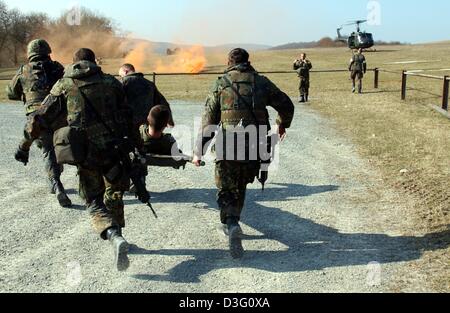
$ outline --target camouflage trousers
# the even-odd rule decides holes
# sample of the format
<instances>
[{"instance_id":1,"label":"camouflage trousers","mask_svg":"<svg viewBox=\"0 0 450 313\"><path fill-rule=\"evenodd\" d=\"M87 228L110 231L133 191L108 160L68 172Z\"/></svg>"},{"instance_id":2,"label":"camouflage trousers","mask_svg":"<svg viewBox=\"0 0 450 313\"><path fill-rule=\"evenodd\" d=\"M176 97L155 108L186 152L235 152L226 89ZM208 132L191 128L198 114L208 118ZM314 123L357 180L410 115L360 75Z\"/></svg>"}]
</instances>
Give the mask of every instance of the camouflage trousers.
<instances>
[{"instance_id":1,"label":"camouflage trousers","mask_svg":"<svg viewBox=\"0 0 450 313\"><path fill-rule=\"evenodd\" d=\"M81 197L85 199L87 208L91 216L93 229L104 239L106 239L105 232L112 227L125 227L124 205L123 198L124 194L129 188L129 177L124 177L117 184L112 184L107 181L100 170L95 170L79 167L78 171L79 179L79 192Z\"/></svg>"},{"instance_id":2,"label":"camouflage trousers","mask_svg":"<svg viewBox=\"0 0 450 313\"><path fill-rule=\"evenodd\" d=\"M43 131L40 137L36 140L31 139L27 131L24 129L24 137L19 145L20 149L25 151L29 151L34 141L38 147L42 151L45 170L48 176L49 180L55 179L59 179L63 171L63 166L57 164L56 156L54 151L53 140L53 131Z\"/></svg>"},{"instance_id":3,"label":"camouflage trousers","mask_svg":"<svg viewBox=\"0 0 450 313\"><path fill-rule=\"evenodd\" d=\"M310 84L310 80L308 78L302 77L300 79L299 92L300 90L300 96L307 96L309 93Z\"/></svg>"},{"instance_id":4,"label":"camouflage trousers","mask_svg":"<svg viewBox=\"0 0 450 313\"><path fill-rule=\"evenodd\" d=\"M259 174L260 164L257 162L244 163L231 161L221 161L216 163L215 176L216 185L218 189L217 197L217 201L220 211L221 222L225 225L227 218L232 217L240 219L242 211L244 207L246 195L247 185L253 183Z\"/></svg>"},{"instance_id":5,"label":"camouflage trousers","mask_svg":"<svg viewBox=\"0 0 450 313\"><path fill-rule=\"evenodd\" d=\"M362 90L363 84L362 82L364 77L364 73L361 71L352 71L351 73L352 85L355 90L356 86L356 80L358 80L358 91L361 92Z\"/></svg>"}]
</instances>

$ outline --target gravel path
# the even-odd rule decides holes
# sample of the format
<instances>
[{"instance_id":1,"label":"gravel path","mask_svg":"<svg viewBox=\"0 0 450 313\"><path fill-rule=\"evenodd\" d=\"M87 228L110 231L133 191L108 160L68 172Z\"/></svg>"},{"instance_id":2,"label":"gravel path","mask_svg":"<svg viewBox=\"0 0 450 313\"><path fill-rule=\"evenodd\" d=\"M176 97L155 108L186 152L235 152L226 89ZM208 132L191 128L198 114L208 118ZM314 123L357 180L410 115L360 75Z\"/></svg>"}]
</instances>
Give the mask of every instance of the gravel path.
<instances>
[{"instance_id":1,"label":"gravel path","mask_svg":"<svg viewBox=\"0 0 450 313\"><path fill-rule=\"evenodd\" d=\"M124 274L110 270L112 257L109 244L98 239L91 229L90 221L78 196L76 171L68 166L62 178L76 206L71 209L61 209L53 196L48 193L39 149L33 147L30 165L24 167L13 160L14 149L19 141L24 119L21 105L0 105L0 111L0 220L2 233L0 237L0 292L281 292L377 292L388 291L399 269L421 258L420 237L405 236L402 230L408 226L407 213L408 201L385 187L378 173L364 160L360 159L351 143L339 137L331 124L306 107L298 107L294 124L282 146L280 167L270 176L270 183L263 195L258 184L251 186L243 219L246 255L241 261L233 261L228 254L226 238L218 231L218 217L212 163L199 170L189 165L186 170L154 169L148 181L160 219L155 221L149 209L127 196L125 237L133 244L130 269ZM173 105L178 125L188 125L174 130L174 136L191 139L195 117L201 115L202 105L181 103ZM410 290L419 290L422 282L418 281Z\"/></svg>"}]
</instances>

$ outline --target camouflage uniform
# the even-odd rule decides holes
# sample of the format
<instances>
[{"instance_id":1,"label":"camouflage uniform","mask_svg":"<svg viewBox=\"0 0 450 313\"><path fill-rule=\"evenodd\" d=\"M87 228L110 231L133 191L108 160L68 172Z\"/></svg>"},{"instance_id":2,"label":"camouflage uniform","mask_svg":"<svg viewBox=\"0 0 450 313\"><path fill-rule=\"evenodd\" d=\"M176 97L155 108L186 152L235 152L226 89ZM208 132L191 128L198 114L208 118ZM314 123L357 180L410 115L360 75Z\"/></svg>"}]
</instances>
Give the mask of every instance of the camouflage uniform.
<instances>
[{"instance_id":1,"label":"camouflage uniform","mask_svg":"<svg viewBox=\"0 0 450 313\"><path fill-rule=\"evenodd\" d=\"M306 61L296 61L293 66L293 69L297 72L300 79L300 83L299 87L300 95L301 100L306 101L308 101L310 84L310 71L313 67L311 62L308 60L304 60Z\"/></svg>"},{"instance_id":2,"label":"camouflage uniform","mask_svg":"<svg viewBox=\"0 0 450 313\"><path fill-rule=\"evenodd\" d=\"M88 61L81 61L68 67L63 78L57 82L51 91L42 108L35 113L41 120L41 125L47 125L57 116L64 115L70 127L77 127L86 131L88 144L88 156L86 162L78 168L80 194L86 201L88 210L92 216L93 228L106 240L106 231L112 227L121 228L125 226L123 197L124 193L129 187L129 178L124 174L118 183L110 184L104 177L105 170L112 168L118 161L111 153L111 144L114 140L115 135L109 133L96 116L85 101L80 91L81 89L86 97L99 113L106 124L117 134L123 135L130 132L132 126L131 115L125 103L125 96L122 86L119 81L112 76L104 74L96 64Z\"/></svg>"},{"instance_id":3,"label":"camouflage uniform","mask_svg":"<svg viewBox=\"0 0 450 313\"><path fill-rule=\"evenodd\" d=\"M134 127L138 130L142 125L146 124L149 113L154 106L161 105L166 105L170 110L170 105L165 98L159 91L154 83L146 79L142 73L131 73L121 79L127 100L129 106L133 113L133 121ZM148 171L147 166L142 165L139 170L142 176L142 180L145 184L146 177L148 176ZM173 126L174 124L172 116L169 121L169 125ZM133 185L131 191L135 188ZM144 135L141 139L145 139Z\"/></svg>"},{"instance_id":4,"label":"camouflage uniform","mask_svg":"<svg viewBox=\"0 0 450 313\"><path fill-rule=\"evenodd\" d=\"M355 92L356 88L356 81L357 79L359 83L358 86L358 92L362 94L362 81L367 70L367 65L365 57L363 54L357 53L358 54L354 54L350 61L349 70L351 73L352 84L353 88L353 92Z\"/></svg>"},{"instance_id":5,"label":"camouflage uniform","mask_svg":"<svg viewBox=\"0 0 450 313\"><path fill-rule=\"evenodd\" d=\"M249 158L242 160L234 155L230 157L218 154L218 145L224 145L223 149L227 149L225 139L232 128L241 125L245 127L256 124L253 116L244 101L253 105L255 115L260 126L266 126L268 131L270 127L269 118L267 107L271 105L279 114L277 124L289 129L294 115L294 106L290 98L280 90L267 78L258 74L249 63L243 63L229 68L224 75L217 80L208 96L202 119L202 128L203 132L198 141L196 155L203 155L207 149L208 143L211 139L207 129L211 126L221 125L224 142L218 139L215 149L217 155L215 175L216 184L218 189L217 200L221 213L221 221L224 225L229 217L239 220L244 206L247 185L254 182L258 176L261 166L260 160ZM253 143L245 141L246 151ZM240 97L236 94L235 90L239 91Z\"/></svg>"},{"instance_id":6,"label":"camouflage uniform","mask_svg":"<svg viewBox=\"0 0 450 313\"><path fill-rule=\"evenodd\" d=\"M51 60L49 56L51 50L47 43L41 40L36 40L31 42L28 49L29 63L20 67L17 73L7 87L7 95L10 100L23 101L25 105L27 118L37 110L50 91L52 87L64 74L64 67L59 63ZM45 167L49 179L52 185L54 180L59 180L62 172L62 167L57 164L53 144L53 133L51 129L42 133L37 142L38 147L41 148L43 154ZM27 154L31 147L33 141L24 130L24 139L20 142L19 150Z\"/></svg>"},{"instance_id":7,"label":"camouflage uniform","mask_svg":"<svg viewBox=\"0 0 450 313\"><path fill-rule=\"evenodd\" d=\"M157 105L165 105L170 108L169 104L165 98L158 90L154 83L146 79L142 73L134 73L126 76L122 79L123 88L126 95L128 104L133 112L133 121L135 126L139 127L147 122L147 118L151 109ZM171 118L168 125L173 125L173 119Z\"/></svg>"}]
</instances>

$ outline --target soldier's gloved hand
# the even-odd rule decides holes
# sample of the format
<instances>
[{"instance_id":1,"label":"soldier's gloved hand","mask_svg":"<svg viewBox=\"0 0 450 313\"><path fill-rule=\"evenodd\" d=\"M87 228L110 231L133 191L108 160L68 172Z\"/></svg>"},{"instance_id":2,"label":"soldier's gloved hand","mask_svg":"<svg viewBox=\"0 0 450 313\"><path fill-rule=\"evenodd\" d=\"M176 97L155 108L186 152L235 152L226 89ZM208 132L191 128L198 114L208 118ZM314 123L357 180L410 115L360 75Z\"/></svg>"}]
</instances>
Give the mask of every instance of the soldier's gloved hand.
<instances>
[{"instance_id":1,"label":"soldier's gloved hand","mask_svg":"<svg viewBox=\"0 0 450 313\"><path fill-rule=\"evenodd\" d=\"M20 149L20 147L16 150L15 157L16 161L23 163L26 167L29 160L29 151L27 151Z\"/></svg>"},{"instance_id":2,"label":"soldier's gloved hand","mask_svg":"<svg viewBox=\"0 0 450 313\"><path fill-rule=\"evenodd\" d=\"M143 203L147 203L149 202L151 198L149 193L147 192L140 194L137 195L139 201L141 201Z\"/></svg>"},{"instance_id":3,"label":"soldier's gloved hand","mask_svg":"<svg viewBox=\"0 0 450 313\"><path fill-rule=\"evenodd\" d=\"M200 156L196 155L194 155L192 162L196 167L201 167L202 165L202 158Z\"/></svg>"},{"instance_id":4,"label":"soldier's gloved hand","mask_svg":"<svg viewBox=\"0 0 450 313\"><path fill-rule=\"evenodd\" d=\"M146 163L145 152L143 149L136 149L134 153L133 154L133 160L137 161L137 163L139 163L143 165Z\"/></svg>"}]
</instances>

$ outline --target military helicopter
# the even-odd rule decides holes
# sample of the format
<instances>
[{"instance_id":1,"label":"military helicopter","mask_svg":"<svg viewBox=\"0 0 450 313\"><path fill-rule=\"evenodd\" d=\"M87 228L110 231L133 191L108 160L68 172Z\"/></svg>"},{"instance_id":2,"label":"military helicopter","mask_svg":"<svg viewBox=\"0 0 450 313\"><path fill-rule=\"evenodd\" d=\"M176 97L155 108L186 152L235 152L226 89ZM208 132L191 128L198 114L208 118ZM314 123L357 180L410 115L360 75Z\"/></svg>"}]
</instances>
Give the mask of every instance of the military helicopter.
<instances>
[{"instance_id":1,"label":"military helicopter","mask_svg":"<svg viewBox=\"0 0 450 313\"><path fill-rule=\"evenodd\" d=\"M338 37L338 41L342 41L347 43L350 49L368 49L374 46L374 41L373 37L371 33L366 33L365 31L361 31L360 25L367 22L367 20L357 20L343 25L337 29ZM349 26L352 25L356 25L356 32L354 32L348 37L341 35L341 31L345 26Z\"/></svg>"}]
</instances>

